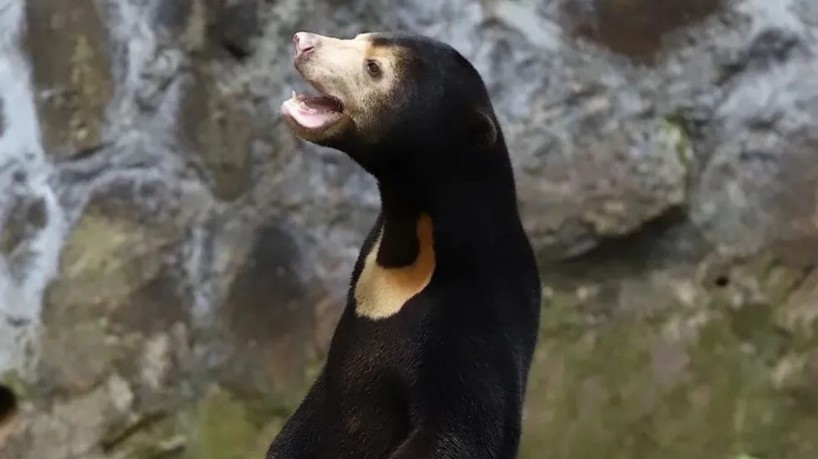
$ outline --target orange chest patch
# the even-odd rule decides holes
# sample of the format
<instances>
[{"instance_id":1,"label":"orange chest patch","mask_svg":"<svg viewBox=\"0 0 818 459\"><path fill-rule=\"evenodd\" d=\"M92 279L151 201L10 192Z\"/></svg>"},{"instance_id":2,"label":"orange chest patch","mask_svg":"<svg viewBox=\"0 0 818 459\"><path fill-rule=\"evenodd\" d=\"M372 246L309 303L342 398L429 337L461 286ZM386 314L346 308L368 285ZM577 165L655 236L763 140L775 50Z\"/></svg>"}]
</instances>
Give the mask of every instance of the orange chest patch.
<instances>
[{"instance_id":1,"label":"orange chest patch","mask_svg":"<svg viewBox=\"0 0 818 459\"><path fill-rule=\"evenodd\" d=\"M387 268L380 266L377 262L377 257L383 235L383 228L365 259L363 268L355 286L354 296L356 300L356 313L360 316L369 318L374 320L386 318L398 313L407 302L426 288L430 281L435 269L435 260L434 243L431 218L424 214L418 219L416 232L419 248L418 253L414 261L410 265L394 268Z\"/></svg>"}]
</instances>

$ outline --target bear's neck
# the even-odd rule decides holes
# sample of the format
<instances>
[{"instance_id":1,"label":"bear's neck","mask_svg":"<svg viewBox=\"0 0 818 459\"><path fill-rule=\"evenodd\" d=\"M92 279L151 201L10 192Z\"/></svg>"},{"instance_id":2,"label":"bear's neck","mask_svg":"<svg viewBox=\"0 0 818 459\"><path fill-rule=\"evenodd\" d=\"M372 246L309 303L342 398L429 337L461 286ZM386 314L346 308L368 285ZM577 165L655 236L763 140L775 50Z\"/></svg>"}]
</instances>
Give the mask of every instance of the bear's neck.
<instances>
[{"instance_id":1,"label":"bear's neck","mask_svg":"<svg viewBox=\"0 0 818 459\"><path fill-rule=\"evenodd\" d=\"M503 242L514 240L522 234L517 208L513 177L503 177L497 184L497 177L503 173L495 170L485 178L493 181L454 178L437 182L432 181L416 180L394 182L379 180L381 199L381 219L382 229L377 263L384 267L398 267L410 265L417 257L420 249L417 234L418 223L423 215L429 215L433 230L435 251L439 260L496 259L504 249Z\"/></svg>"},{"instance_id":2,"label":"bear's neck","mask_svg":"<svg viewBox=\"0 0 818 459\"><path fill-rule=\"evenodd\" d=\"M401 192L390 184L381 184L379 186L381 197L381 235L379 251L377 255L378 264L383 267L388 268L407 266L414 262L420 250L417 234L417 225L424 211L417 201Z\"/></svg>"}]
</instances>

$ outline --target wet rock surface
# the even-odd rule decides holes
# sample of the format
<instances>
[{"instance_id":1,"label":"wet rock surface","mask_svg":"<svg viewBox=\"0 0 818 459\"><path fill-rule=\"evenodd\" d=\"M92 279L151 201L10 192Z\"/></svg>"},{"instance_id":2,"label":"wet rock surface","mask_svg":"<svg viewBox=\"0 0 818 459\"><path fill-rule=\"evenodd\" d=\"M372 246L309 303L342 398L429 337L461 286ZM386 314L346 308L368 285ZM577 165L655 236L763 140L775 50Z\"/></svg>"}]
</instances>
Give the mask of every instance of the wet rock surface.
<instances>
[{"instance_id":1,"label":"wet rock surface","mask_svg":"<svg viewBox=\"0 0 818 459\"><path fill-rule=\"evenodd\" d=\"M521 458L595 458L601 448L612 458L750 457L809 459L818 456L818 354L818 291L815 268L818 245L818 10L810 0L651 1L397 1L389 8L363 1L82 0L67 11L59 1L0 1L0 203L0 396L14 395L14 416L0 404L0 457L17 459L232 458L259 457L316 374L342 305L352 262L379 205L373 181L343 155L298 142L278 119L279 102L304 84L291 67L291 34L298 29L351 37L364 30L405 28L449 41L476 64L490 89L512 153L525 223L541 262L545 303L540 344L532 371Z\"/></svg>"}]
</instances>

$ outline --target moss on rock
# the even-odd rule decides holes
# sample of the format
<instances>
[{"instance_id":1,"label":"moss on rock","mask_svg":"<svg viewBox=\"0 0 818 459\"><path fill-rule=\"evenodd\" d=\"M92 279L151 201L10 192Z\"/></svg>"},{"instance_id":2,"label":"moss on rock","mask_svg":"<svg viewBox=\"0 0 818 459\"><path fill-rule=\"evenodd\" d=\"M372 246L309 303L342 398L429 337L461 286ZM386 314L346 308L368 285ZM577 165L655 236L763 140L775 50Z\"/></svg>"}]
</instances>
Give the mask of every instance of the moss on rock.
<instances>
[{"instance_id":1,"label":"moss on rock","mask_svg":"<svg viewBox=\"0 0 818 459\"><path fill-rule=\"evenodd\" d=\"M706 274L697 285L695 295L700 300L691 304L654 308L652 313L638 316L616 311L604 322L585 321L576 315L583 301L575 292L557 291L548 295L542 318L541 340L531 374L521 458L566 459L597 458L602 450L609 459L643 458L686 459L693 457L732 458L748 455L761 458L806 459L818 455L818 395L809 387L808 347L798 348L793 332L787 332L776 317L786 317L799 307L788 306L788 298L814 291L810 283L801 281L803 273L779 264L768 257L759 257L726 267L727 285L709 283ZM791 385L781 384L781 374L787 375ZM808 304L801 297L797 305Z\"/></svg>"},{"instance_id":2,"label":"moss on rock","mask_svg":"<svg viewBox=\"0 0 818 459\"><path fill-rule=\"evenodd\" d=\"M200 401L192 415L192 433L184 459L245 459L249 457L263 457L271 439L270 432L277 429L274 424L261 424L255 419L250 408L239 398L219 388L214 388L205 398Z\"/></svg>"}]
</instances>

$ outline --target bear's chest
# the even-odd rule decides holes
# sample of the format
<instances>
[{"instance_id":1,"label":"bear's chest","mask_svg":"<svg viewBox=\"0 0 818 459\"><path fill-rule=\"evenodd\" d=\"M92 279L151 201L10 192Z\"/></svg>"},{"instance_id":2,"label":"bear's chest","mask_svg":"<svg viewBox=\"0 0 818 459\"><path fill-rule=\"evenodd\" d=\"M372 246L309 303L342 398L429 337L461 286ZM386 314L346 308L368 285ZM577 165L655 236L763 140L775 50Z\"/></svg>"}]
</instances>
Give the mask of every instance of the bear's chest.
<instances>
[{"instance_id":1,"label":"bear's chest","mask_svg":"<svg viewBox=\"0 0 818 459\"><path fill-rule=\"evenodd\" d=\"M395 315L381 320L374 320L359 316L350 309L342 318L336 331L328 358L328 363L332 368L332 373L338 376L335 382L343 393L349 394L358 391L373 394L379 386L398 385L405 385L412 377L422 354L425 338L429 333L427 320L428 304L424 295L420 293L405 303L406 308Z\"/></svg>"},{"instance_id":2,"label":"bear's chest","mask_svg":"<svg viewBox=\"0 0 818 459\"><path fill-rule=\"evenodd\" d=\"M359 385L367 386L365 390L371 391L372 387L393 377L401 378L401 373L412 366L422 345L422 338L425 332L425 320L431 294L429 290L436 267L432 223L428 215L423 214L413 222L401 226L392 225L391 232L386 229L388 223L381 225L372 243L360 256L361 269L353 280L347 308L336 330L329 357L337 368L336 373L343 376L337 380L349 391ZM389 246L394 248L394 244L385 244L385 239L391 237L411 238L417 241L410 262L385 264L379 263L379 253L390 259Z\"/></svg>"},{"instance_id":3,"label":"bear's chest","mask_svg":"<svg viewBox=\"0 0 818 459\"><path fill-rule=\"evenodd\" d=\"M433 305L436 265L431 218L421 214L417 219L400 225L387 223L380 226L371 244L367 244L359 259L360 267L352 282L348 305L338 324L331 344L326 366L328 404L330 417L346 437L353 438L356 432L393 428L396 432L405 430L408 414L407 401L423 356L425 343L430 331L429 314ZM411 256L395 257L391 251L399 247L394 238L411 239Z\"/></svg>"},{"instance_id":4,"label":"bear's chest","mask_svg":"<svg viewBox=\"0 0 818 459\"><path fill-rule=\"evenodd\" d=\"M370 457L382 457L407 435L411 429L412 423L409 407L412 388L415 384L423 348L416 328L408 324L416 322L402 313L395 317L376 322L349 314L344 314L330 349L325 370L326 377L324 413L328 436L328 445L353 444L364 451L383 452L383 456L376 454Z\"/></svg>"},{"instance_id":5,"label":"bear's chest","mask_svg":"<svg viewBox=\"0 0 818 459\"><path fill-rule=\"evenodd\" d=\"M413 224L414 228L396 231L408 233L407 237L415 238L417 248L411 262L397 266L384 266L379 263L378 256L382 249L385 227L381 227L377 237L367 253L362 255L362 267L358 276L354 281L352 296L354 301L353 308L358 317L375 321L380 321L394 316L404 309L412 300L427 288L432 279L436 266L432 222L428 215L424 214Z\"/></svg>"}]
</instances>

